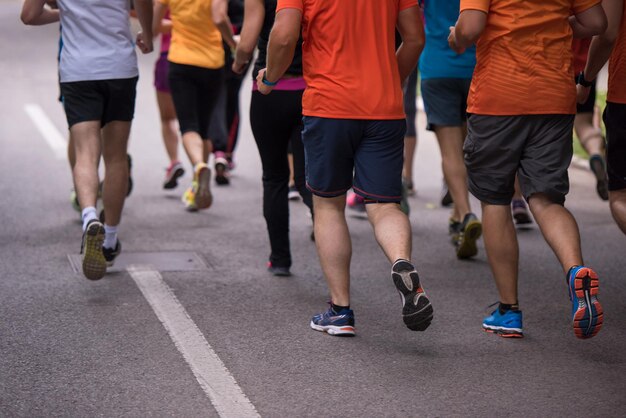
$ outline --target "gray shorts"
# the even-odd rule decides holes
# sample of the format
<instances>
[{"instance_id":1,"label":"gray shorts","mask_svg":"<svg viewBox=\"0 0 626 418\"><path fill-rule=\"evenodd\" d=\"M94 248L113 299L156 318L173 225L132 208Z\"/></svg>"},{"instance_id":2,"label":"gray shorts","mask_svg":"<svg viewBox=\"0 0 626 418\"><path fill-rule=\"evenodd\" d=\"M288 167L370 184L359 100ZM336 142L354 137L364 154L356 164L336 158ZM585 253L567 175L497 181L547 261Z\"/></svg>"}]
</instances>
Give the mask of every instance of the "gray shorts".
<instances>
[{"instance_id":1,"label":"gray shorts","mask_svg":"<svg viewBox=\"0 0 626 418\"><path fill-rule=\"evenodd\" d=\"M427 129L433 131L435 126L463 126L466 122L466 117L467 99L471 82L471 79L453 78L431 78L431 79L421 79L421 94L423 98L425 111L427 118Z\"/></svg>"},{"instance_id":2,"label":"gray shorts","mask_svg":"<svg viewBox=\"0 0 626 418\"><path fill-rule=\"evenodd\" d=\"M514 193L515 174L518 175L522 192L527 201L535 193L546 194L554 203L563 204L569 189L568 169L573 155L572 138L574 115L535 115L501 116L470 115L468 119L468 132L463 148L469 183L469 191L481 201L485 203L499 205L509 205Z\"/></svg>"}]
</instances>

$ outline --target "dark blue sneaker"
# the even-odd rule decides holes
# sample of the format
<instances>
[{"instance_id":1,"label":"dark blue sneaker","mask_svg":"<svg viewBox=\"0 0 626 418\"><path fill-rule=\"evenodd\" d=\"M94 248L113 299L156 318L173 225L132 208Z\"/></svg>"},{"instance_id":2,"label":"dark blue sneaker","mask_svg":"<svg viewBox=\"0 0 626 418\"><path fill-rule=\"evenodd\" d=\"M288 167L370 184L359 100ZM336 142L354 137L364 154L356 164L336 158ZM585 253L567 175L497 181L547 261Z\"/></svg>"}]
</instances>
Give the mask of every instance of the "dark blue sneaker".
<instances>
[{"instance_id":1,"label":"dark blue sneaker","mask_svg":"<svg viewBox=\"0 0 626 418\"><path fill-rule=\"evenodd\" d=\"M330 335L339 336L355 336L355 331L354 324L355 324L353 311L350 309L344 309L337 313L331 307L325 312L314 316L310 323L311 328L318 331L326 332Z\"/></svg>"},{"instance_id":2,"label":"dark blue sneaker","mask_svg":"<svg viewBox=\"0 0 626 418\"><path fill-rule=\"evenodd\" d=\"M519 310L508 310L503 313L500 312L499 308L496 308L494 312L483 320L483 329L487 332L498 334L500 336L506 338L523 338L522 317L522 312Z\"/></svg>"},{"instance_id":3,"label":"dark blue sneaker","mask_svg":"<svg viewBox=\"0 0 626 418\"><path fill-rule=\"evenodd\" d=\"M573 326L576 337L583 339L591 338L599 332L603 323L603 311L602 307L597 299L599 281L597 273L591 269L583 266L575 266L570 269L567 276L570 300L572 301L572 318Z\"/></svg>"},{"instance_id":4,"label":"dark blue sneaker","mask_svg":"<svg viewBox=\"0 0 626 418\"><path fill-rule=\"evenodd\" d=\"M433 316L433 309L429 300L420 284L419 276L414 267L409 261L400 259L396 261L392 267L392 279L402 298L402 315L405 325L410 329L414 331L425 331L431 323Z\"/></svg>"}]
</instances>

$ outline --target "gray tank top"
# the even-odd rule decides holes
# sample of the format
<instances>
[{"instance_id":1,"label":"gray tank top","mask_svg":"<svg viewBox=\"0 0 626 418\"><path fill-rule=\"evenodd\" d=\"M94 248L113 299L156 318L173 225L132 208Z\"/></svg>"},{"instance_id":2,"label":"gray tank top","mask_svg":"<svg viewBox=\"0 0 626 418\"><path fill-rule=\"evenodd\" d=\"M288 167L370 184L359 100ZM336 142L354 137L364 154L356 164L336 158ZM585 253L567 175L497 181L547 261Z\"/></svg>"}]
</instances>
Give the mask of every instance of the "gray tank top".
<instances>
[{"instance_id":1,"label":"gray tank top","mask_svg":"<svg viewBox=\"0 0 626 418\"><path fill-rule=\"evenodd\" d=\"M137 60L134 48L134 43L130 28L129 15L130 4L128 0L57 0L60 12L62 45L59 64L60 82L66 82L131 78L138 75Z\"/></svg>"}]
</instances>

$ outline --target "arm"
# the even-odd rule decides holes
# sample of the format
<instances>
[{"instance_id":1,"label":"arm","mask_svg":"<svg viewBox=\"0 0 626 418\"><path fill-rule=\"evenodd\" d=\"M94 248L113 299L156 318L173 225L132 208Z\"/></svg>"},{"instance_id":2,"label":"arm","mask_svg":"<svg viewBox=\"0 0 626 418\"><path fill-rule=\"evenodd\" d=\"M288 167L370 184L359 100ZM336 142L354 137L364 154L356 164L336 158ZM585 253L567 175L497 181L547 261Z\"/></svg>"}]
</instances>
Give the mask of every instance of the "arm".
<instances>
[{"instance_id":1,"label":"arm","mask_svg":"<svg viewBox=\"0 0 626 418\"><path fill-rule=\"evenodd\" d=\"M603 0L602 7L607 17L607 29L601 34L593 37L589 50L587 61L583 75L586 81L594 80L611 55L614 46L619 33L624 4L622 0ZM577 99L579 103L584 103L589 93L590 88L577 84Z\"/></svg>"},{"instance_id":2,"label":"arm","mask_svg":"<svg viewBox=\"0 0 626 418\"><path fill-rule=\"evenodd\" d=\"M142 30L137 34L136 43L137 45L144 54L152 52L153 48L152 22L153 20L153 4L152 0L135 0L134 3L138 19Z\"/></svg>"},{"instance_id":3,"label":"arm","mask_svg":"<svg viewBox=\"0 0 626 418\"><path fill-rule=\"evenodd\" d=\"M23 23L27 25L43 25L59 21L59 10L52 10L44 7L46 0L25 0L22 9L20 17Z\"/></svg>"},{"instance_id":4,"label":"arm","mask_svg":"<svg viewBox=\"0 0 626 418\"><path fill-rule=\"evenodd\" d=\"M153 15L151 25L153 37L160 33L166 33L171 32L171 21L167 21L169 24L164 23L167 22L164 18L167 11L167 6L157 0L154 5ZM166 25L169 26L169 30L166 29Z\"/></svg>"},{"instance_id":5,"label":"arm","mask_svg":"<svg viewBox=\"0 0 626 418\"><path fill-rule=\"evenodd\" d=\"M569 20L575 38L589 38L602 33L607 29L607 18L601 4L598 4L578 14L572 15Z\"/></svg>"},{"instance_id":6,"label":"arm","mask_svg":"<svg viewBox=\"0 0 626 418\"><path fill-rule=\"evenodd\" d=\"M238 44L232 69L236 73L241 73L252 58L254 49L257 43L259 35L261 31L265 17L265 8L263 0L245 0L244 17L243 26L241 32L239 44Z\"/></svg>"},{"instance_id":7,"label":"arm","mask_svg":"<svg viewBox=\"0 0 626 418\"><path fill-rule=\"evenodd\" d=\"M231 23L228 14L228 4L227 0L212 0L212 14L213 22L220 32L225 43L232 49L236 48L237 44L235 40Z\"/></svg>"},{"instance_id":8,"label":"arm","mask_svg":"<svg viewBox=\"0 0 626 418\"><path fill-rule=\"evenodd\" d=\"M404 82L416 65L425 43L425 38L423 25L419 7L410 7L399 12L397 23L397 28L403 41L396 52L396 54L401 81Z\"/></svg>"},{"instance_id":9,"label":"arm","mask_svg":"<svg viewBox=\"0 0 626 418\"><path fill-rule=\"evenodd\" d=\"M257 77L257 85L261 93L266 94L270 93L273 88L262 83L263 76L270 82L276 82L280 79L291 64L300 35L302 14L301 10L290 8L278 10L270 36L267 54L267 68L260 71Z\"/></svg>"},{"instance_id":10,"label":"arm","mask_svg":"<svg viewBox=\"0 0 626 418\"><path fill-rule=\"evenodd\" d=\"M466 49L476 43L480 37L486 26L487 20L487 12L480 10L467 9L462 11L455 26L450 28L450 34L448 38L448 43L453 50L459 54L463 53Z\"/></svg>"}]
</instances>

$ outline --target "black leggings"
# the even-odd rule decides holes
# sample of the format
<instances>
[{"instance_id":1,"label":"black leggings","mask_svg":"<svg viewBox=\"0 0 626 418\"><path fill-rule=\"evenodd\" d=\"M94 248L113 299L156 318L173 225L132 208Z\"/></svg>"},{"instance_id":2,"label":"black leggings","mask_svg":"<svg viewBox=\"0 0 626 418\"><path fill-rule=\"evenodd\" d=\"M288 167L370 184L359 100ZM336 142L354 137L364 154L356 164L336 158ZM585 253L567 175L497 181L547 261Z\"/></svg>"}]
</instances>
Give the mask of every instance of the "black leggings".
<instances>
[{"instance_id":1,"label":"black leggings","mask_svg":"<svg viewBox=\"0 0 626 418\"><path fill-rule=\"evenodd\" d=\"M208 133L210 116L215 106L223 81L223 68L212 69L189 65L173 63L168 61L169 67L168 77L173 101L179 123L181 134L188 132L197 132L203 140L210 138Z\"/></svg>"},{"instance_id":2,"label":"black leggings","mask_svg":"<svg viewBox=\"0 0 626 418\"><path fill-rule=\"evenodd\" d=\"M243 79L241 75L233 74L231 70L225 69L226 76L224 84L210 122L209 134L212 141L214 152L219 151L229 154L233 153L237 143L239 132L240 117L239 114L239 92Z\"/></svg>"},{"instance_id":3,"label":"black leggings","mask_svg":"<svg viewBox=\"0 0 626 418\"><path fill-rule=\"evenodd\" d=\"M261 156L263 175L263 212L267 225L271 248L270 261L274 266L291 267L291 258L289 236L289 213L288 192L289 170L287 154L288 144L291 143L294 163L294 178L295 184L305 204L312 210L312 195L305 185L305 171L304 150L301 138L302 126L302 90L292 91L278 90L266 96L256 91L252 93L250 113L251 128Z\"/></svg>"}]
</instances>

